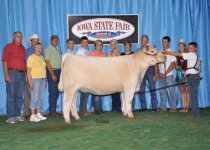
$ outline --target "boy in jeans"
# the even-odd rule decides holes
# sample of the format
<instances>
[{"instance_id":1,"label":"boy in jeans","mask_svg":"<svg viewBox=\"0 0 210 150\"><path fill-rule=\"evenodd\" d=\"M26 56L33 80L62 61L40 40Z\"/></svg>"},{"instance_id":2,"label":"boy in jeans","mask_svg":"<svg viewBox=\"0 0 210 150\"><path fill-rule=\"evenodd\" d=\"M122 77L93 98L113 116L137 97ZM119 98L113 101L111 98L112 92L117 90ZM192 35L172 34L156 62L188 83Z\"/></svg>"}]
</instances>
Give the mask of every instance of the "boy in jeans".
<instances>
[{"instance_id":1,"label":"boy in jeans","mask_svg":"<svg viewBox=\"0 0 210 150\"><path fill-rule=\"evenodd\" d=\"M91 114L87 111L87 105L89 94L90 93L82 93L81 91L80 100L80 104L79 109L83 116L87 116ZM82 36L84 37L81 37L81 47L77 50L76 55L83 56L89 56L88 46L89 42L88 38L86 36Z\"/></svg>"},{"instance_id":2,"label":"boy in jeans","mask_svg":"<svg viewBox=\"0 0 210 150\"><path fill-rule=\"evenodd\" d=\"M162 53L172 55L174 56L183 57L184 60L187 60L187 72L186 70L187 77L188 87L190 91L191 105L192 113L192 117L195 118L199 117L199 111L198 94L198 88L200 81L199 72L200 74L200 62L198 57L196 53L197 49L197 44L196 42L192 42L188 44L188 53L181 53L177 52L165 51Z\"/></svg>"}]
</instances>

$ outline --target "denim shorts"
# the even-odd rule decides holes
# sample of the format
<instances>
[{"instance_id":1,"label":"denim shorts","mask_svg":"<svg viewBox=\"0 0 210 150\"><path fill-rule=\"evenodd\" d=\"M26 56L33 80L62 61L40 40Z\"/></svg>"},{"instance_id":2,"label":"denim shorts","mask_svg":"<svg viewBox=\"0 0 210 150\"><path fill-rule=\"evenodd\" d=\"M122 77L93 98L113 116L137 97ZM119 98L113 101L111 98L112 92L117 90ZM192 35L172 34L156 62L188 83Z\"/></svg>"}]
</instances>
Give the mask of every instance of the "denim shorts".
<instances>
[{"instance_id":1,"label":"denim shorts","mask_svg":"<svg viewBox=\"0 0 210 150\"><path fill-rule=\"evenodd\" d=\"M33 90L30 90L31 95L31 99L30 108L33 109L39 108L40 109L42 105L44 97L44 92L46 81L46 79L44 78L33 78L32 80L33 86Z\"/></svg>"}]
</instances>

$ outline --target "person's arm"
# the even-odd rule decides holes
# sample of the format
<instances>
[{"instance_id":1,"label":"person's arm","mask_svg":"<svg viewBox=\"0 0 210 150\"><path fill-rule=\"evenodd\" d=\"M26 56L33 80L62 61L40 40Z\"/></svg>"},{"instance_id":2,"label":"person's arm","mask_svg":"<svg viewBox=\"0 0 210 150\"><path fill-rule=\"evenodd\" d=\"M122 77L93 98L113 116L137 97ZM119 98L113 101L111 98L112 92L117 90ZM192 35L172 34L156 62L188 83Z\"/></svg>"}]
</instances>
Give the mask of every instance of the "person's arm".
<instances>
[{"instance_id":1,"label":"person's arm","mask_svg":"<svg viewBox=\"0 0 210 150\"><path fill-rule=\"evenodd\" d=\"M159 67L158 63L157 66L157 74L158 74L160 78L165 78L165 74L161 73Z\"/></svg>"},{"instance_id":2,"label":"person's arm","mask_svg":"<svg viewBox=\"0 0 210 150\"><path fill-rule=\"evenodd\" d=\"M25 74L25 78L26 84L29 84L27 74L27 70L26 68Z\"/></svg>"},{"instance_id":3,"label":"person's arm","mask_svg":"<svg viewBox=\"0 0 210 150\"><path fill-rule=\"evenodd\" d=\"M121 54L118 50L117 56L121 56Z\"/></svg>"},{"instance_id":4,"label":"person's arm","mask_svg":"<svg viewBox=\"0 0 210 150\"><path fill-rule=\"evenodd\" d=\"M48 48L46 50L45 48L44 55L47 69L52 76L53 81L57 81L57 78L53 71L51 66L50 63L51 54Z\"/></svg>"},{"instance_id":5,"label":"person's arm","mask_svg":"<svg viewBox=\"0 0 210 150\"><path fill-rule=\"evenodd\" d=\"M33 86L31 74L31 68L29 67L27 67L27 76L29 85L31 89L32 91L34 87Z\"/></svg>"},{"instance_id":6,"label":"person's arm","mask_svg":"<svg viewBox=\"0 0 210 150\"><path fill-rule=\"evenodd\" d=\"M158 64L155 64L154 68L155 66L155 71L153 76L153 80L155 80L156 81L158 77L158 71L159 69Z\"/></svg>"},{"instance_id":7,"label":"person's arm","mask_svg":"<svg viewBox=\"0 0 210 150\"><path fill-rule=\"evenodd\" d=\"M183 57L182 53L169 51L162 51L163 54L166 54L179 57Z\"/></svg>"},{"instance_id":8,"label":"person's arm","mask_svg":"<svg viewBox=\"0 0 210 150\"><path fill-rule=\"evenodd\" d=\"M9 83L11 83L11 79L9 75L8 67L7 62L4 61L3 64L4 72L5 76L5 80Z\"/></svg>"},{"instance_id":9,"label":"person's arm","mask_svg":"<svg viewBox=\"0 0 210 150\"><path fill-rule=\"evenodd\" d=\"M53 71L49 61L48 60L44 60L46 61L46 65L47 69L52 76L52 79L55 81L57 81L57 78Z\"/></svg>"},{"instance_id":10,"label":"person's arm","mask_svg":"<svg viewBox=\"0 0 210 150\"><path fill-rule=\"evenodd\" d=\"M175 66L175 62L171 62L170 65L166 71L165 74L166 76L170 71L171 73L171 71L174 67Z\"/></svg>"},{"instance_id":11,"label":"person's arm","mask_svg":"<svg viewBox=\"0 0 210 150\"><path fill-rule=\"evenodd\" d=\"M25 76L26 84L29 84L27 74L27 61L25 57L25 69L26 67L25 72Z\"/></svg>"},{"instance_id":12,"label":"person's arm","mask_svg":"<svg viewBox=\"0 0 210 150\"><path fill-rule=\"evenodd\" d=\"M109 52L108 53L107 57L111 57L111 51Z\"/></svg>"},{"instance_id":13,"label":"person's arm","mask_svg":"<svg viewBox=\"0 0 210 150\"><path fill-rule=\"evenodd\" d=\"M5 77L5 81L9 83L10 85L11 81L11 78L9 74L8 65L9 58L10 54L9 51L9 47L10 46L6 45L3 52L2 56L3 66Z\"/></svg>"}]
</instances>

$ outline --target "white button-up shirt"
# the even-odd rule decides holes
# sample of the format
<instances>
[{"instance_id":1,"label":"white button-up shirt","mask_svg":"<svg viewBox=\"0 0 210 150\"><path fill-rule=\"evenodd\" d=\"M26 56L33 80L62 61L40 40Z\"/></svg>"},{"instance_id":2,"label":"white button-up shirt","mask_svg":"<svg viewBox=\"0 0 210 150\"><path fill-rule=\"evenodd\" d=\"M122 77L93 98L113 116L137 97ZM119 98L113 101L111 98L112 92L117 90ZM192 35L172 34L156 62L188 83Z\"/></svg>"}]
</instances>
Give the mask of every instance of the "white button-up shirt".
<instances>
[{"instance_id":1,"label":"white button-up shirt","mask_svg":"<svg viewBox=\"0 0 210 150\"><path fill-rule=\"evenodd\" d=\"M197 61L197 57L196 53L192 52L188 52L190 53L182 53L184 61L185 60L187 60L187 68L191 68L192 69L187 69L186 74L197 74L200 72L197 70L190 67L194 67ZM201 62L197 63L197 66L201 65L199 63Z\"/></svg>"},{"instance_id":2,"label":"white button-up shirt","mask_svg":"<svg viewBox=\"0 0 210 150\"><path fill-rule=\"evenodd\" d=\"M171 55L166 55L167 59L166 62L162 63L159 64L159 67L160 73L165 74L165 73L171 64L171 63L176 61L176 57ZM175 69L172 69L166 76L174 75L174 71L173 70ZM172 51L169 47L167 50L168 51ZM162 49L161 51L163 51Z\"/></svg>"},{"instance_id":3,"label":"white button-up shirt","mask_svg":"<svg viewBox=\"0 0 210 150\"><path fill-rule=\"evenodd\" d=\"M89 55L89 51L88 50L81 47L77 50L76 55L83 56L88 56Z\"/></svg>"},{"instance_id":4,"label":"white button-up shirt","mask_svg":"<svg viewBox=\"0 0 210 150\"><path fill-rule=\"evenodd\" d=\"M65 54L71 55L75 55L75 51L68 49L62 54L62 58Z\"/></svg>"}]
</instances>

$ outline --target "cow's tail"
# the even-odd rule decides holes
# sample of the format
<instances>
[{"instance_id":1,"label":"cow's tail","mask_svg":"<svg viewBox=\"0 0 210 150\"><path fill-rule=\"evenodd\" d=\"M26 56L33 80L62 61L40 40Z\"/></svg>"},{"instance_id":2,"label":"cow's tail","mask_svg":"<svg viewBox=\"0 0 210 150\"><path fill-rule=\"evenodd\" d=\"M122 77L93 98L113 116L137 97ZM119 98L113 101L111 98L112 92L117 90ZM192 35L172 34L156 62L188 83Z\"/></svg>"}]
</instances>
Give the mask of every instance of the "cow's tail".
<instances>
[{"instance_id":1,"label":"cow's tail","mask_svg":"<svg viewBox=\"0 0 210 150\"><path fill-rule=\"evenodd\" d=\"M58 85L58 90L61 92L65 91L64 90L63 82L62 79L63 81L62 77L63 71L61 69L60 79Z\"/></svg>"},{"instance_id":2,"label":"cow's tail","mask_svg":"<svg viewBox=\"0 0 210 150\"><path fill-rule=\"evenodd\" d=\"M64 54L63 58L62 56L61 70L60 79L58 84L58 88L60 92L63 92L64 91L63 78L63 74L64 62L67 56L67 54Z\"/></svg>"}]
</instances>

